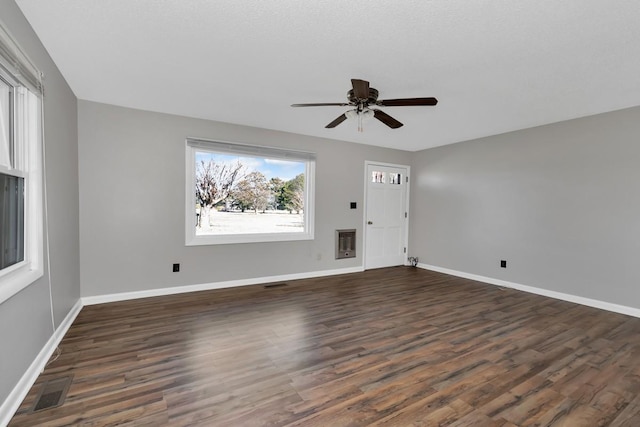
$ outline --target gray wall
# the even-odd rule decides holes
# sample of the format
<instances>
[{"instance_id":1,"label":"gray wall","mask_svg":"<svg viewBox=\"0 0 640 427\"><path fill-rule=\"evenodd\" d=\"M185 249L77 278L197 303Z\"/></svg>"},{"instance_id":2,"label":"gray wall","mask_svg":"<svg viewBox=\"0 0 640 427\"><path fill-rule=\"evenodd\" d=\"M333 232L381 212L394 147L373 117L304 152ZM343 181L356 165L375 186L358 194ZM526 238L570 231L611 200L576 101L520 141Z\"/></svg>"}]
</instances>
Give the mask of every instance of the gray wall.
<instances>
[{"instance_id":1,"label":"gray wall","mask_svg":"<svg viewBox=\"0 0 640 427\"><path fill-rule=\"evenodd\" d=\"M413 156L410 253L423 263L569 294L640 308L640 274L637 266L640 243L640 108L634 108L422 151ZM499 267L500 259L508 260L506 270Z\"/></svg>"},{"instance_id":2,"label":"gray wall","mask_svg":"<svg viewBox=\"0 0 640 427\"><path fill-rule=\"evenodd\" d=\"M228 124L130 109L79 100L80 245L82 251L81 280L83 297L177 286L356 267L362 265L361 249L356 259L334 260L334 230L341 228L356 228L359 235L357 245L362 248L362 212L364 192L364 160L372 160L408 164L411 154L406 152ZM315 240L307 241L186 247L184 243L185 203L185 139L189 136L217 140L299 149L317 153L315 200ZM181 271L173 274L170 266L175 262L181 263ZM350 201L358 202L358 210L349 210Z\"/></svg>"},{"instance_id":3,"label":"gray wall","mask_svg":"<svg viewBox=\"0 0 640 427\"><path fill-rule=\"evenodd\" d=\"M0 305L0 340L5 350L0 357L0 402L5 399L60 322L82 295L86 296L360 266L363 259L333 260L333 233L336 228L355 228L359 231L358 247L362 248L363 169L365 159L412 165L410 255L419 256L423 263L640 308L635 254L640 253L640 166L640 108L631 109L413 153L129 109L77 100L13 1L0 0L0 18L46 77L45 126L51 269L51 284L47 275ZM317 151L316 190L316 237L315 241L184 247L184 139L189 136ZM170 273L173 261L182 263L181 273ZM52 326L49 299L51 285L55 322ZM508 269L499 269L499 259L508 259ZM349 210L349 201L358 201L358 210Z\"/></svg>"},{"instance_id":4,"label":"gray wall","mask_svg":"<svg viewBox=\"0 0 640 427\"><path fill-rule=\"evenodd\" d=\"M51 279L55 324L56 328L80 298L79 263L77 119L77 100L13 0L1 0L0 5L0 18L7 29L44 74L46 95L44 99L48 202L51 269ZM0 403L5 399L52 334L53 330L49 297L49 281L45 263L45 276L0 305L0 340L3 350L0 356Z\"/></svg>"}]
</instances>

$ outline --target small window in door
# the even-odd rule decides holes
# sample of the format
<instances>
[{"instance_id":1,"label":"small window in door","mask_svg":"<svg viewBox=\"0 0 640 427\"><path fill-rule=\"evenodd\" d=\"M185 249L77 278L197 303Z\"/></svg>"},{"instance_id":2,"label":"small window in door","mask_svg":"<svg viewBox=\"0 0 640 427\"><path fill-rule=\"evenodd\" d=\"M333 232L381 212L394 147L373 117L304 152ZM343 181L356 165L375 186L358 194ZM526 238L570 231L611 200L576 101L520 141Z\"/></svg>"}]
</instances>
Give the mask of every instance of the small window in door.
<instances>
[{"instance_id":1,"label":"small window in door","mask_svg":"<svg viewBox=\"0 0 640 427\"><path fill-rule=\"evenodd\" d=\"M402 181L402 176L401 174L391 173L389 175L389 180L390 184L400 185Z\"/></svg>"},{"instance_id":2,"label":"small window in door","mask_svg":"<svg viewBox=\"0 0 640 427\"><path fill-rule=\"evenodd\" d=\"M386 173L378 171L372 171L372 178L371 182L374 183L380 183L384 184L385 183Z\"/></svg>"}]
</instances>

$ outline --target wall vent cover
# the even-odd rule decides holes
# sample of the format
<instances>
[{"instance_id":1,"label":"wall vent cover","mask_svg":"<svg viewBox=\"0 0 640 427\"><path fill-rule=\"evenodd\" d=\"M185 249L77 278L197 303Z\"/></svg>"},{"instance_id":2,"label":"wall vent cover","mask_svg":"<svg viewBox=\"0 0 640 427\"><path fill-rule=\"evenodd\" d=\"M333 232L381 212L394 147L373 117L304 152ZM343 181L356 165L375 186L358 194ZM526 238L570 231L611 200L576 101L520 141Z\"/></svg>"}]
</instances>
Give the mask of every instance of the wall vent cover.
<instances>
[{"instance_id":1,"label":"wall vent cover","mask_svg":"<svg viewBox=\"0 0 640 427\"><path fill-rule=\"evenodd\" d=\"M267 289L278 288L287 286L287 283L276 283L278 284L274 284L264 285L264 288Z\"/></svg>"},{"instance_id":2,"label":"wall vent cover","mask_svg":"<svg viewBox=\"0 0 640 427\"><path fill-rule=\"evenodd\" d=\"M341 230L335 230L335 258L337 259L352 258L356 257L356 229L343 229Z\"/></svg>"}]
</instances>

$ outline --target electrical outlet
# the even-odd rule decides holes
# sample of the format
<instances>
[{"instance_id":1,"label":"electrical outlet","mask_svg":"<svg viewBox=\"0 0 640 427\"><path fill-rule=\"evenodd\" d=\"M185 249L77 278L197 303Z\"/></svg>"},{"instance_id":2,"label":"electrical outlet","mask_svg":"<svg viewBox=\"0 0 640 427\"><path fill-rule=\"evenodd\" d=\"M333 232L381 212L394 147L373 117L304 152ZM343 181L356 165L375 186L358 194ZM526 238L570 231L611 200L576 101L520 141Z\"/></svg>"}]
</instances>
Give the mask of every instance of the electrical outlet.
<instances>
[{"instance_id":1,"label":"electrical outlet","mask_svg":"<svg viewBox=\"0 0 640 427\"><path fill-rule=\"evenodd\" d=\"M501 260L500 263L500 267L502 268L506 268L507 266L507 261L505 260Z\"/></svg>"},{"instance_id":2,"label":"electrical outlet","mask_svg":"<svg viewBox=\"0 0 640 427\"><path fill-rule=\"evenodd\" d=\"M178 263L174 263L173 266L173 272L179 272L180 270L180 264Z\"/></svg>"}]
</instances>

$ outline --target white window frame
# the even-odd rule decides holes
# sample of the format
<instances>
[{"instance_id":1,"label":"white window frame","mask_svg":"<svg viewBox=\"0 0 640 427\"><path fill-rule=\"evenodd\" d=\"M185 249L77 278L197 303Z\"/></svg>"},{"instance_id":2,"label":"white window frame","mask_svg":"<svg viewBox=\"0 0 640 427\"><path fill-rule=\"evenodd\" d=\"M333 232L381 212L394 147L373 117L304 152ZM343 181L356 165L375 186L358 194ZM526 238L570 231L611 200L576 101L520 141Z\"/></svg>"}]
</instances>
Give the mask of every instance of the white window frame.
<instances>
[{"instance_id":1,"label":"white window frame","mask_svg":"<svg viewBox=\"0 0 640 427\"><path fill-rule=\"evenodd\" d=\"M42 98L34 92L28 89L18 77L12 73L0 61L0 74L5 82L13 87L13 132L10 143L13 147L13 163L9 168L0 164L0 172L9 175L25 178L24 216L24 260L20 262L0 270L0 303L5 301L43 276L43 225L42 204L43 196L41 128L42 124L41 111Z\"/></svg>"},{"instance_id":2,"label":"white window frame","mask_svg":"<svg viewBox=\"0 0 640 427\"><path fill-rule=\"evenodd\" d=\"M186 148L185 211L185 246L228 244L269 242L308 240L314 240L315 182L315 154L287 149L211 140L189 137L186 141ZM195 184L196 162L195 163L196 152L204 152L224 154L235 154L244 156L304 162L305 166L304 217L304 232L278 233L229 234L219 235L196 235L196 218L194 210L196 205Z\"/></svg>"}]
</instances>

